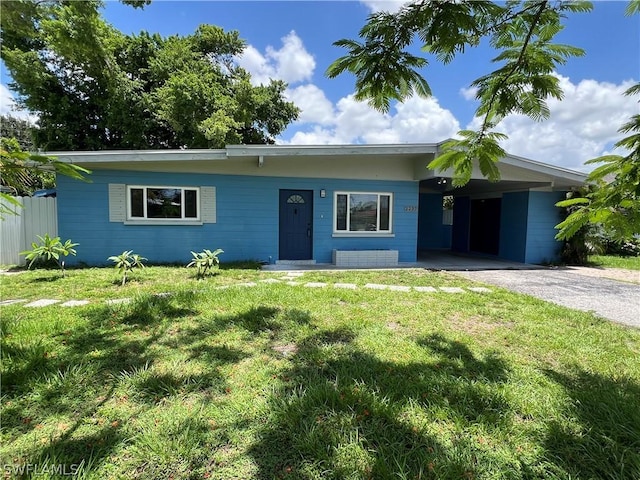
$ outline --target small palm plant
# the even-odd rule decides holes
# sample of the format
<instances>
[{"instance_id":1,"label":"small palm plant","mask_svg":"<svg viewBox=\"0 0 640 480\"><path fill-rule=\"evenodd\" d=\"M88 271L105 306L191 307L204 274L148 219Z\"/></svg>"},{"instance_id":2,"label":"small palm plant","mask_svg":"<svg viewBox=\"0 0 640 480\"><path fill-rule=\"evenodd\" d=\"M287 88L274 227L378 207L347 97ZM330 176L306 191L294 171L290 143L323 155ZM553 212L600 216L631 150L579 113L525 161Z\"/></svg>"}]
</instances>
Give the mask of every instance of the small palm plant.
<instances>
[{"instance_id":1,"label":"small palm plant","mask_svg":"<svg viewBox=\"0 0 640 480\"><path fill-rule=\"evenodd\" d=\"M218 255L225 252L221 249L217 249L213 251L206 249L201 252L191 252L194 258L186 267L197 267L197 277L202 278L213 271L219 268L219 260Z\"/></svg>"},{"instance_id":2,"label":"small palm plant","mask_svg":"<svg viewBox=\"0 0 640 480\"><path fill-rule=\"evenodd\" d=\"M56 262L61 271L63 279L65 276L65 262L63 258L69 255L76 255L76 251L73 247L77 246L79 243L72 243L69 239L62 243L59 237L50 237L46 232L44 237L37 236L41 243L32 242L32 249L20 252L20 255L25 255L25 260L29 261L28 269L30 269L34 263L38 261L49 262L53 260Z\"/></svg>"},{"instance_id":3,"label":"small palm plant","mask_svg":"<svg viewBox=\"0 0 640 480\"><path fill-rule=\"evenodd\" d=\"M143 261L148 260L138 254L134 254L132 250L128 251L125 251L119 255L109 257L108 260L115 262L115 267L122 276L122 281L121 285L124 286L127 279L127 274L131 272L135 268L145 268Z\"/></svg>"}]
</instances>

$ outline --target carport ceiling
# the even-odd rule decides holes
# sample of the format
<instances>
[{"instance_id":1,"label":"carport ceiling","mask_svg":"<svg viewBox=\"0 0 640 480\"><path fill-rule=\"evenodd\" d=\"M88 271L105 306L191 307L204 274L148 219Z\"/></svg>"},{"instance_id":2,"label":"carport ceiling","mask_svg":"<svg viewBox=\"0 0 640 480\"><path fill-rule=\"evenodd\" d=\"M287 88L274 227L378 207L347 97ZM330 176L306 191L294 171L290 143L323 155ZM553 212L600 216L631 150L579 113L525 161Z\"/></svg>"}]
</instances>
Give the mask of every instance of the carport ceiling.
<instances>
[{"instance_id":1,"label":"carport ceiling","mask_svg":"<svg viewBox=\"0 0 640 480\"><path fill-rule=\"evenodd\" d=\"M449 178L444 179L446 184L441 177L424 180L420 181L420 193L440 193L448 195L461 196L484 195L495 193L502 193L506 192L527 190L531 188L551 187L551 182L528 182L504 180L497 182L490 182L485 179L471 179L468 184L463 187L457 188L453 187Z\"/></svg>"}]
</instances>

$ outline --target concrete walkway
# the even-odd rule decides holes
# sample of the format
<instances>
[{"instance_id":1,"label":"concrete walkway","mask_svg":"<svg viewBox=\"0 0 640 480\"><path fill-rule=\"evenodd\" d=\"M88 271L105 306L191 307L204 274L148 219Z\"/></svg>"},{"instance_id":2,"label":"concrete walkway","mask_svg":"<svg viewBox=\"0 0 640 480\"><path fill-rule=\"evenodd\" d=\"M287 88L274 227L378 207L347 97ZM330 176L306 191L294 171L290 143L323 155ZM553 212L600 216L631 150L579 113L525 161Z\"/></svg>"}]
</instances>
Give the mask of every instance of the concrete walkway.
<instances>
[{"instance_id":1,"label":"concrete walkway","mask_svg":"<svg viewBox=\"0 0 640 480\"><path fill-rule=\"evenodd\" d=\"M616 271L614 277L628 282L603 277L612 276L608 269L598 269L577 267L555 268L511 262L491 258L456 255L450 253L436 252L432 255L421 256L421 262L402 264L394 268L418 268L450 271L471 280L491 284L571 308L593 312L602 317L622 324L640 328L640 272L626 271ZM492 290L485 287L471 287L464 289L457 287L435 287L427 285L414 287L370 284L360 287L354 284L305 282L300 278L306 271L329 270L341 270L330 264L306 265L267 265L263 269L269 271L282 271L283 277L264 280L258 283L276 283L283 282L291 286L301 286L309 288L333 288L356 289L361 288L400 291L462 293L468 292L488 293ZM0 305L23 303L27 306L36 307L55 305L69 307L87 305L87 300L71 300L64 302L53 299L41 299L29 303L21 299L6 299ZM257 282L247 282L218 287L223 288L257 286ZM111 304L128 302L132 299L125 298L106 301Z\"/></svg>"},{"instance_id":2,"label":"concrete walkway","mask_svg":"<svg viewBox=\"0 0 640 480\"><path fill-rule=\"evenodd\" d=\"M512 262L485 256L459 255L450 252L434 251L421 252L417 263L400 263L397 268L420 268L439 271L443 270L461 275L468 279L491 284L520 293L527 294L554 303L579 310L592 312L606 319L629 326L640 327L640 272L615 269L602 269L582 267L553 268L545 266ZM265 265L264 270L286 271L341 270L330 264L316 265Z\"/></svg>"},{"instance_id":3,"label":"concrete walkway","mask_svg":"<svg viewBox=\"0 0 640 480\"><path fill-rule=\"evenodd\" d=\"M241 287L255 287L261 284L268 284L281 283L292 287L317 288L330 288L356 290L360 289L379 290L386 290L400 292L443 293L452 294L477 293L484 294L493 292L490 288L481 286L464 288L456 287L411 286L367 283L363 286L351 283L304 282L303 278L304 272L294 271L288 271L282 277L265 279L254 282L243 282L215 287L214 288L220 290ZM7 299L0 302L0 306L5 306L22 303L24 307L39 308L51 306L74 307L83 306L91 303L86 300L70 300L63 302L57 299L40 299L33 301L22 299ZM117 298L103 301L107 305L128 304L133 298ZM171 296L170 292L154 294L159 297Z\"/></svg>"},{"instance_id":4,"label":"concrete walkway","mask_svg":"<svg viewBox=\"0 0 640 480\"><path fill-rule=\"evenodd\" d=\"M580 269L560 269L545 268L537 270L508 270L455 272L457 274L474 281L484 282L538 298L574 309L593 312L599 316L624 325L640 327L640 285L596 276L591 269L585 273Z\"/></svg>"},{"instance_id":5,"label":"concrete walkway","mask_svg":"<svg viewBox=\"0 0 640 480\"><path fill-rule=\"evenodd\" d=\"M311 264L304 262L298 264L290 262L265 265L261 268L266 271L304 271L327 270L381 270L411 268L420 268L428 270L463 271L488 270L536 270L548 268L543 266L510 261L488 256L468 254L458 254L448 251L422 251L418 256L418 262L400 262L397 266L389 267L337 267L332 264Z\"/></svg>"}]
</instances>

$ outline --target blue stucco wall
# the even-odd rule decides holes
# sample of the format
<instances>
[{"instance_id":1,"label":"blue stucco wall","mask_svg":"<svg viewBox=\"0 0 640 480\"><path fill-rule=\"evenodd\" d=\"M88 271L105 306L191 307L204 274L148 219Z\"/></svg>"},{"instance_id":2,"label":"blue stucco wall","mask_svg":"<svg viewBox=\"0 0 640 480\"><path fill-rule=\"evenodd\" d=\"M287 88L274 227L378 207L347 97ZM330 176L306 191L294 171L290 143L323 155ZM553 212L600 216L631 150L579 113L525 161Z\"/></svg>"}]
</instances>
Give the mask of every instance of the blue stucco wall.
<instances>
[{"instance_id":1,"label":"blue stucco wall","mask_svg":"<svg viewBox=\"0 0 640 480\"><path fill-rule=\"evenodd\" d=\"M562 243L555 240L555 225L562 221L562 211L554 205L565 197L565 192L525 192L509 192L502 195L500 224L499 257L513 261L536 264L559 261ZM454 220L452 244L452 250L460 252L468 252L469 246L470 197L456 197L454 208Z\"/></svg>"},{"instance_id":2,"label":"blue stucco wall","mask_svg":"<svg viewBox=\"0 0 640 480\"><path fill-rule=\"evenodd\" d=\"M451 248L451 226L442 224L443 216L443 198L441 194L435 193L420 193L419 198L418 227L418 250L439 249L447 249Z\"/></svg>"},{"instance_id":3,"label":"blue stucco wall","mask_svg":"<svg viewBox=\"0 0 640 480\"><path fill-rule=\"evenodd\" d=\"M91 176L92 183L79 182L62 176L58 178L58 225L60 237L79 243L77 256L68 262L98 265L107 263L107 257L118 254L125 250L133 250L153 262L188 262L191 257L190 250L222 248L225 252L220 258L224 261L253 259L261 261L276 261L278 257L278 224L279 214L278 195L280 189L314 190L314 203L313 258L320 263L330 263L332 249L398 249L400 262L412 262L416 260L417 244L417 211L411 208L418 205L418 182L322 179L166 173L94 170ZM216 186L217 223L198 226L127 225L109 221L108 183L149 185L196 186ZM394 193L393 212L393 229L395 236L386 238L333 238L333 193L337 191L381 191ZM326 198L320 198L319 189L326 189Z\"/></svg>"},{"instance_id":4,"label":"blue stucco wall","mask_svg":"<svg viewBox=\"0 0 640 480\"><path fill-rule=\"evenodd\" d=\"M526 254L527 225L529 198L529 191L524 192L504 193L502 197L501 208L499 252L499 257L513 261L520 262L525 262Z\"/></svg>"},{"instance_id":5,"label":"blue stucco wall","mask_svg":"<svg viewBox=\"0 0 640 480\"><path fill-rule=\"evenodd\" d=\"M535 264L552 262L560 260L562 243L554 239L557 231L554 227L563 220L563 211L554 204L565 198L567 192L540 192L534 191L529 193L529 205L527 219L526 242L526 251L525 262Z\"/></svg>"}]
</instances>

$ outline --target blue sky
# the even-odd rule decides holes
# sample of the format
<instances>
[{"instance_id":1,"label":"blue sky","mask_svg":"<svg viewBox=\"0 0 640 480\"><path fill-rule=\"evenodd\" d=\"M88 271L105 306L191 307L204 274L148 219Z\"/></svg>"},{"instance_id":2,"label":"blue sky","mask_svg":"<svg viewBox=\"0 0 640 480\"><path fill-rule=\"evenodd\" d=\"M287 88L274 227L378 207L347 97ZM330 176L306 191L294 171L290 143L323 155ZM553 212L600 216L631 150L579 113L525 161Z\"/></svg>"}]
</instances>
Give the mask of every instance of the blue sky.
<instances>
[{"instance_id":1,"label":"blue sky","mask_svg":"<svg viewBox=\"0 0 640 480\"><path fill-rule=\"evenodd\" d=\"M300 120L289 127L279 139L279 143L310 144L333 143L406 143L439 141L452 136L460 129L475 125L473 116L475 104L469 85L474 79L496 67L489 63L495 53L484 47L467 52L445 67L433 60L424 72L435 95L430 99L412 98L384 115L353 99L353 77L346 75L330 80L324 74L327 66L344 52L331 44L341 38L355 38L371 12L381 8L398 8L395 2L319 1L312 2L238 1L156 1L142 10L136 10L114 1L107 2L103 13L107 21L126 34L145 30L166 35L192 33L202 22L218 25L227 30L238 30L248 46L239 63L252 73L256 83L273 78L283 79L290 85L286 95L303 109ZM633 113L638 113L638 104L621 93L640 78L640 15L624 17L625 2L594 2L594 12L570 16L557 41L584 48L585 57L571 60L557 72L565 89L564 102L550 101L552 119L539 124L518 116L508 118L499 128L511 137L504 145L511 153L575 169L582 169L585 160L609 151L620 136L616 131L620 124ZM2 112L11 101L3 87ZM2 84L7 85L7 78L3 69Z\"/></svg>"}]
</instances>

